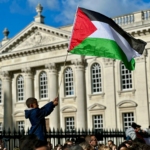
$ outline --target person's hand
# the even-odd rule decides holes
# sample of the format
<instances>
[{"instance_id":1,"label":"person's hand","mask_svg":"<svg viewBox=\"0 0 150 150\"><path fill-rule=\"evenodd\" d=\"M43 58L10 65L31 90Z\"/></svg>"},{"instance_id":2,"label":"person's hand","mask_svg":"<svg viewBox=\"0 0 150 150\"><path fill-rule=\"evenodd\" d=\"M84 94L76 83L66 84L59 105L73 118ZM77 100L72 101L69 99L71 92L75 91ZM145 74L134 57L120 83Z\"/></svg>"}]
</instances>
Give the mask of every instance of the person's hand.
<instances>
[{"instance_id":1,"label":"person's hand","mask_svg":"<svg viewBox=\"0 0 150 150\"><path fill-rule=\"evenodd\" d=\"M60 98L56 97L53 101L53 103L56 107L58 104L58 99Z\"/></svg>"}]
</instances>

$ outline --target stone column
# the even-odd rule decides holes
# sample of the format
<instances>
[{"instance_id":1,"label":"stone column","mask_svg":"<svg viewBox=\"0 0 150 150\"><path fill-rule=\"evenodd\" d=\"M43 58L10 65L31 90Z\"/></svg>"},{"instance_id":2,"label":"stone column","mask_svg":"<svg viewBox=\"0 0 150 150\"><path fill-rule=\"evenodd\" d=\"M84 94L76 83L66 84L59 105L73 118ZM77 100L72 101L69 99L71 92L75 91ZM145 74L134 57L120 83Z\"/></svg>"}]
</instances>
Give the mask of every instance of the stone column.
<instances>
[{"instance_id":1,"label":"stone column","mask_svg":"<svg viewBox=\"0 0 150 150\"><path fill-rule=\"evenodd\" d=\"M33 74L31 68L25 67L27 68L23 68L22 71L24 74L25 72L25 100L30 97L33 97L34 95L34 90L33 81L34 77L33 79Z\"/></svg>"},{"instance_id":2,"label":"stone column","mask_svg":"<svg viewBox=\"0 0 150 150\"><path fill-rule=\"evenodd\" d=\"M83 60L73 60L72 62L75 66L75 81L77 81L73 83L75 83L75 88L77 99L76 103L77 105L77 116L76 120L77 124L77 129L86 129L87 125L86 118L86 102L85 89L86 91L85 86L85 70Z\"/></svg>"},{"instance_id":3,"label":"stone column","mask_svg":"<svg viewBox=\"0 0 150 150\"><path fill-rule=\"evenodd\" d=\"M9 128L12 129L12 124L13 126L12 119L12 90L11 85L12 87L11 83L11 79L10 74L8 71L4 71L3 73L2 71L3 79L3 92L4 98L3 96L4 111L4 117L3 119L4 127L6 130L6 132Z\"/></svg>"},{"instance_id":4,"label":"stone column","mask_svg":"<svg viewBox=\"0 0 150 150\"><path fill-rule=\"evenodd\" d=\"M56 65L53 63L48 63L50 64L46 64L45 67L49 69L49 78L48 76L49 82L48 80L49 86L49 93L50 101L53 101L58 95L58 73L56 69ZM55 129L59 128L59 112L58 110L59 106L56 106L53 111L50 115L50 127L51 129L55 128Z\"/></svg>"}]
</instances>

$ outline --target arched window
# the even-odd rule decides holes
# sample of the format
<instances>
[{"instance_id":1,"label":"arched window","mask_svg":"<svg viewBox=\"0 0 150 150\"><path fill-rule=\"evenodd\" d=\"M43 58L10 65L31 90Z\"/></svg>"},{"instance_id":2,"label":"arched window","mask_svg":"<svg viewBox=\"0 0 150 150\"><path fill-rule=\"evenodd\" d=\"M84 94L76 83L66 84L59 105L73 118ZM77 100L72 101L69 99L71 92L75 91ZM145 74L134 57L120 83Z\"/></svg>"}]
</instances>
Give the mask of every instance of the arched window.
<instances>
[{"instance_id":1,"label":"arched window","mask_svg":"<svg viewBox=\"0 0 150 150\"><path fill-rule=\"evenodd\" d=\"M64 83L65 87L65 95L67 96L74 95L73 79L73 72L71 68L66 68L65 71L64 77L65 85Z\"/></svg>"},{"instance_id":2,"label":"arched window","mask_svg":"<svg viewBox=\"0 0 150 150\"><path fill-rule=\"evenodd\" d=\"M40 75L40 97L41 99L46 98L48 98L48 87L47 78L47 74L44 72L43 71Z\"/></svg>"},{"instance_id":3,"label":"arched window","mask_svg":"<svg viewBox=\"0 0 150 150\"><path fill-rule=\"evenodd\" d=\"M2 80L0 78L0 103L2 103Z\"/></svg>"},{"instance_id":4,"label":"arched window","mask_svg":"<svg viewBox=\"0 0 150 150\"><path fill-rule=\"evenodd\" d=\"M122 63L121 63L120 67L121 67L120 71L121 69L121 86L122 90L125 90L132 89L132 74L130 70L126 69L125 65Z\"/></svg>"},{"instance_id":5,"label":"arched window","mask_svg":"<svg viewBox=\"0 0 150 150\"><path fill-rule=\"evenodd\" d=\"M92 87L91 85L92 89L92 92L93 94L102 92L102 83L101 70L100 65L98 63L94 63L91 68L91 75Z\"/></svg>"},{"instance_id":6,"label":"arched window","mask_svg":"<svg viewBox=\"0 0 150 150\"><path fill-rule=\"evenodd\" d=\"M22 75L20 75L19 77L18 75L17 82L17 95L18 101L23 101L24 99L24 80Z\"/></svg>"}]
</instances>

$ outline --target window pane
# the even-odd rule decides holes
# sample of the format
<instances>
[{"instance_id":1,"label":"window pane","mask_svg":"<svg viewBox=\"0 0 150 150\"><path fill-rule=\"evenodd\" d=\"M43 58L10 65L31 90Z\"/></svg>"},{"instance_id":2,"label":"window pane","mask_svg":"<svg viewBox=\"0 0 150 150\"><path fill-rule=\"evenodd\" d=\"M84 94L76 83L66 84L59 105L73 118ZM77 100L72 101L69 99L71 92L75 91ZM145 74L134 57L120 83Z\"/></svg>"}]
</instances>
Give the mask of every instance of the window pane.
<instances>
[{"instance_id":1,"label":"window pane","mask_svg":"<svg viewBox=\"0 0 150 150\"><path fill-rule=\"evenodd\" d=\"M71 68L67 68L65 71L64 78L65 84L64 82L65 88L64 87L65 91L65 95L67 96L72 95L74 95L74 91L73 82L73 72Z\"/></svg>"},{"instance_id":2,"label":"window pane","mask_svg":"<svg viewBox=\"0 0 150 150\"><path fill-rule=\"evenodd\" d=\"M132 89L132 76L131 71L126 69L125 65L122 63L121 66L121 82L122 90L128 89Z\"/></svg>"},{"instance_id":3,"label":"window pane","mask_svg":"<svg viewBox=\"0 0 150 150\"><path fill-rule=\"evenodd\" d=\"M94 115L92 116L93 122L93 129L103 129L103 116L101 115Z\"/></svg>"},{"instance_id":4,"label":"window pane","mask_svg":"<svg viewBox=\"0 0 150 150\"><path fill-rule=\"evenodd\" d=\"M93 64L91 70L91 74L92 88L92 93L95 94L93 93L98 93L102 92L102 84L101 80L102 82L101 75L101 69L99 64L98 63L94 63L96 64Z\"/></svg>"},{"instance_id":5,"label":"window pane","mask_svg":"<svg viewBox=\"0 0 150 150\"><path fill-rule=\"evenodd\" d=\"M67 130L71 130L75 128L74 123L74 117L66 117L65 120L65 127Z\"/></svg>"},{"instance_id":6,"label":"window pane","mask_svg":"<svg viewBox=\"0 0 150 150\"><path fill-rule=\"evenodd\" d=\"M17 93L18 101L23 101L24 99L24 83L23 76L19 76L17 79Z\"/></svg>"},{"instance_id":7,"label":"window pane","mask_svg":"<svg viewBox=\"0 0 150 150\"><path fill-rule=\"evenodd\" d=\"M128 112L130 113L123 113L123 121L124 127L123 125L124 130L125 130L131 126L131 125L134 121L134 116L133 112Z\"/></svg>"},{"instance_id":8,"label":"window pane","mask_svg":"<svg viewBox=\"0 0 150 150\"><path fill-rule=\"evenodd\" d=\"M20 131L24 130L24 121L18 121L17 124L17 129Z\"/></svg>"},{"instance_id":9,"label":"window pane","mask_svg":"<svg viewBox=\"0 0 150 150\"><path fill-rule=\"evenodd\" d=\"M40 82L39 80L40 84L40 88L39 86L40 92L40 98L48 98L48 88L47 75L45 72L42 72L40 75Z\"/></svg>"}]
</instances>

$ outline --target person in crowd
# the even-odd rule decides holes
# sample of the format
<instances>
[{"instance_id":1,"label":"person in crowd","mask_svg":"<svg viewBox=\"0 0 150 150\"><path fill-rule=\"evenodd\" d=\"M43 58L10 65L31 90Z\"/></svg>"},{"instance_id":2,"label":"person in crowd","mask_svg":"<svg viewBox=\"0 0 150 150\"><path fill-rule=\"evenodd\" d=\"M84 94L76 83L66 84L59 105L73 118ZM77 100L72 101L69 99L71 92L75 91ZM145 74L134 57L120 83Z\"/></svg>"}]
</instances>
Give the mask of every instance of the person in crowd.
<instances>
[{"instance_id":1,"label":"person in crowd","mask_svg":"<svg viewBox=\"0 0 150 150\"><path fill-rule=\"evenodd\" d=\"M112 150L112 148L114 144L115 143L111 140L108 140L107 144L110 149Z\"/></svg>"},{"instance_id":2,"label":"person in crowd","mask_svg":"<svg viewBox=\"0 0 150 150\"><path fill-rule=\"evenodd\" d=\"M54 107L58 105L58 97L53 100L53 101L48 103L41 108L39 108L37 99L33 97L31 97L26 100L26 104L28 108L29 109L25 110L25 118L30 120L31 124L31 128L29 132L29 134L35 134L38 138L40 140L46 141L46 132L45 117L47 116L53 111Z\"/></svg>"},{"instance_id":3,"label":"person in crowd","mask_svg":"<svg viewBox=\"0 0 150 150\"><path fill-rule=\"evenodd\" d=\"M20 140L20 145L19 149L22 150L48 150L47 142L45 141L39 140L36 135L32 134L28 134L30 135L23 136Z\"/></svg>"},{"instance_id":4,"label":"person in crowd","mask_svg":"<svg viewBox=\"0 0 150 150\"><path fill-rule=\"evenodd\" d=\"M83 142L79 144L83 149L84 150L91 150L93 148L89 145L91 144L88 144L88 143L84 141L85 142Z\"/></svg>"},{"instance_id":5,"label":"person in crowd","mask_svg":"<svg viewBox=\"0 0 150 150\"><path fill-rule=\"evenodd\" d=\"M128 149L125 143L121 143L118 147L117 150L128 150Z\"/></svg>"},{"instance_id":6,"label":"person in crowd","mask_svg":"<svg viewBox=\"0 0 150 150\"><path fill-rule=\"evenodd\" d=\"M62 150L63 149L63 145L59 144L57 144L54 148L54 150Z\"/></svg>"},{"instance_id":7,"label":"person in crowd","mask_svg":"<svg viewBox=\"0 0 150 150\"><path fill-rule=\"evenodd\" d=\"M73 144L70 148L70 150L83 150L83 149L80 145L76 144L74 146Z\"/></svg>"},{"instance_id":8,"label":"person in crowd","mask_svg":"<svg viewBox=\"0 0 150 150\"><path fill-rule=\"evenodd\" d=\"M139 125L133 122L131 126L131 127L128 128L125 132L127 139L128 140L133 140L137 138L144 142L145 144L144 135L146 135L146 132L143 130L141 130L141 125Z\"/></svg>"},{"instance_id":9,"label":"person in crowd","mask_svg":"<svg viewBox=\"0 0 150 150\"><path fill-rule=\"evenodd\" d=\"M52 150L53 148L53 146L51 142L49 141L47 141L48 150Z\"/></svg>"},{"instance_id":10,"label":"person in crowd","mask_svg":"<svg viewBox=\"0 0 150 150\"><path fill-rule=\"evenodd\" d=\"M97 150L98 148L98 143L97 139L95 135L92 135L90 139L90 145L94 148L92 149Z\"/></svg>"},{"instance_id":11,"label":"person in crowd","mask_svg":"<svg viewBox=\"0 0 150 150\"><path fill-rule=\"evenodd\" d=\"M112 150L117 150L117 145L114 144L112 147Z\"/></svg>"}]
</instances>

